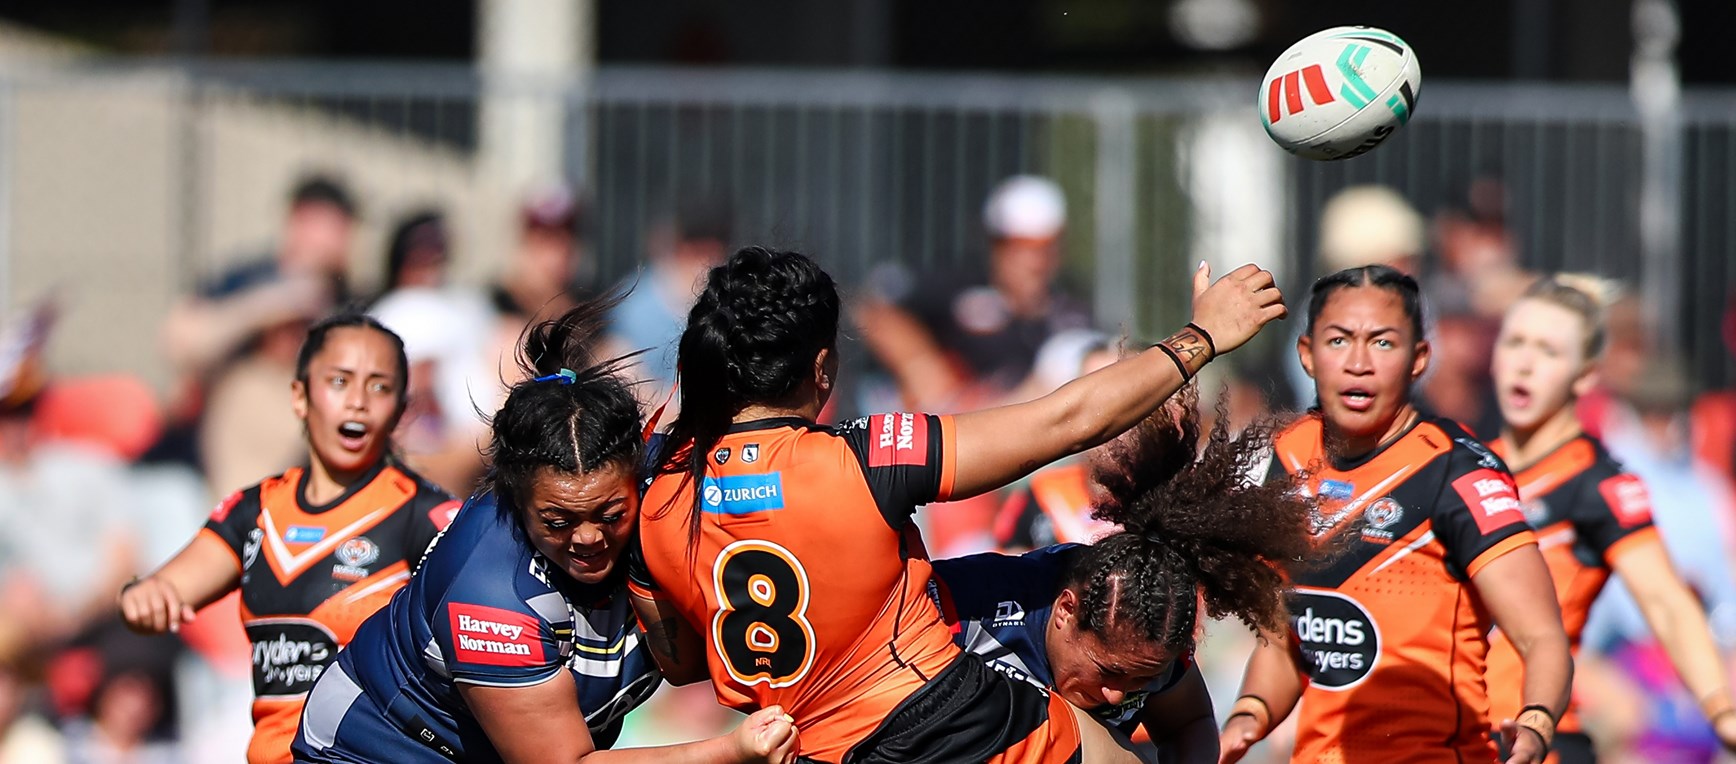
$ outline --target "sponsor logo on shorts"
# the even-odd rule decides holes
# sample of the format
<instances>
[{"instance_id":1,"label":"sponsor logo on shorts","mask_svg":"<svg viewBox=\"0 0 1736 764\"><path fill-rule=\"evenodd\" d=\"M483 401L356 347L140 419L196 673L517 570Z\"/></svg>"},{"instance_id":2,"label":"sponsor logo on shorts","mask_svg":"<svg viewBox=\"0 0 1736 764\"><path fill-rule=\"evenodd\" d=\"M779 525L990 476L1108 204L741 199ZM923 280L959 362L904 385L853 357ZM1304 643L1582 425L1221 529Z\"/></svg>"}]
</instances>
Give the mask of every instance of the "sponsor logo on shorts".
<instances>
[{"instance_id":1,"label":"sponsor logo on shorts","mask_svg":"<svg viewBox=\"0 0 1736 764\"><path fill-rule=\"evenodd\" d=\"M1391 497L1384 497L1369 505L1364 515L1365 525L1362 531L1363 540L1379 543L1389 543L1395 539L1394 527L1403 520L1404 508L1400 503Z\"/></svg>"},{"instance_id":2,"label":"sponsor logo on shorts","mask_svg":"<svg viewBox=\"0 0 1736 764\"><path fill-rule=\"evenodd\" d=\"M245 630L252 645L255 695L259 697L294 697L307 693L336 655L338 648L337 638L322 625L309 619L293 618L255 620L246 624Z\"/></svg>"},{"instance_id":3,"label":"sponsor logo on shorts","mask_svg":"<svg viewBox=\"0 0 1736 764\"><path fill-rule=\"evenodd\" d=\"M1467 506L1481 533L1489 534L1515 523L1525 523L1525 518L1516 489L1509 475L1490 469L1479 469L1466 474L1453 482L1453 487Z\"/></svg>"},{"instance_id":4,"label":"sponsor logo on shorts","mask_svg":"<svg viewBox=\"0 0 1736 764\"><path fill-rule=\"evenodd\" d=\"M927 463L928 453L928 434L926 422L919 422L915 413L891 413L872 416L870 433L874 439L870 445L868 462L870 467L919 466Z\"/></svg>"},{"instance_id":5,"label":"sponsor logo on shorts","mask_svg":"<svg viewBox=\"0 0 1736 764\"><path fill-rule=\"evenodd\" d=\"M449 623L453 639L455 662L499 666L538 666L546 662L537 620L527 614L491 607L461 603L452 603L448 605Z\"/></svg>"},{"instance_id":6,"label":"sponsor logo on shorts","mask_svg":"<svg viewBox=\"0 0 1736 764\"><path fill-rule=\"evenodd\" d=\"M724 476L704 479L701 490L704 511L723 514L744 514L784 509L784 494L780 471L765 474Z\"/></svg>"},{"instance_id":7,"label":"sponsor logo on shorts","mask_svg":"<svg viewBox=\"0 0 1736 764\"><path fill-rule=\"evenodd\" d=\"M1336 592L1298 590L1291 600L1292 626L1300 644L1305 669L1310 675L1313 685L1328 690L1344 690L1357 685L1372 672L1379 658L1379 636L1377 627L1366 608L1355 600Z\"/></svg>"},{"instance_id":8,"label":"sponsor logo on shorts","mask_svg":"<svg viewBox=\"0 0 1736 764\"><path fill-rule=\"evenodd\" d=\"M1638 526L1650 521L1652 514L1652 506L1648 491L1641 479L1634 475L1624 474L1606 479L1599 484L1599 490L1618 522L1625 528Z\"/></svg>"}]
</instances>

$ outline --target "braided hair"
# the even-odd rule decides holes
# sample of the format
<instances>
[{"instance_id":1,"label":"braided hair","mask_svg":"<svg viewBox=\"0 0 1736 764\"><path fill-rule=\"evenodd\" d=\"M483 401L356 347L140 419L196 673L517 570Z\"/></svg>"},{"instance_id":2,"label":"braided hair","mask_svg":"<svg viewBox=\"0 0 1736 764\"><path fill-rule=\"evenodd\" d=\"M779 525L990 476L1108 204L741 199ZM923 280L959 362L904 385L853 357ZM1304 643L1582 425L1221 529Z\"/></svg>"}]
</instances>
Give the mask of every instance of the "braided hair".
<instances>
[{"instance_id":1,"label":"braided hair","mask_svg":"<svg viewBox=\"0 0 1736 764\"><path fill-rule=\"evenodd\" d=\"M487 453L493 465L482 486L507 500L497 504L504 515L523 503L538 471L547 468L570 474L583 474L614 466L638 469L643 453L640 405L619 373L631 356L598 361L592 353L591 340L600 335L605 315L620 300L618 295L576 306L554 319L535 324L525 332L517 363L529 378L514 385L491 423L492 437Z\"/></svg>"},{"instance_id":2,"label":"braided hair","mask_svg":"<svg viewBox=\"0 0 1736 764\"><path fill-rule=\"evenodd\" d=\"M802 382L811 379L813 362L821 350L835 350L842 305L833 279L810 258L800 253L753 246L740 249L723 264L711 269L678 343L681 412L671 427L669 442L677 447L660 456L659 473L681 474L696 487L704 479L706 456L727 432L735 415L752 404L786 405L802 392ZM698 541L701 493L695 490L689 524L690 542Z\"/></svg>"},{"instance_id":3,"label":"braided hair","mask_svg":"<svg viewBox=\"0 0 1736 764\"><path fill-rule=\"evenodd\" d=\"M1079 594L1079 628L1097 633L1113 622L1177 655L1194 645L1201 607L1210 618L1235 616L1252 628L1276 631L1284 624L1285 571L1316 555L1317 543L1310 530L1313 501L1298 492L1293 478L1259 484L1251 473L1269 446L1273 423L1261 422L1232 437L1223 401L1202 453L1195 458L1200 432L1196 389L1191 387L1107 447L1095 462L1094 477L1107 495L1094 506L1092 517L1121 525L1120 530L1076 554L1064 577L1065 586Z\"/></svg>"}]
</instances>

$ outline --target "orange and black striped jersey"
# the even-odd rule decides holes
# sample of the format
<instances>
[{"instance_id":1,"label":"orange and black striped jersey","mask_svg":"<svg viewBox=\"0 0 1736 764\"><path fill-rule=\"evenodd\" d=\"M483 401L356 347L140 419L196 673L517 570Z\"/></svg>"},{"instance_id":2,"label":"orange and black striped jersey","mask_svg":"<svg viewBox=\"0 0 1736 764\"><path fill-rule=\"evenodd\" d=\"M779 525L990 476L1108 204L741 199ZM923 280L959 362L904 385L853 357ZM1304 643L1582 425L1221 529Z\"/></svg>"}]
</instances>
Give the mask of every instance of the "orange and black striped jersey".
<instances>
[{"instance_id":1,"label":"orange and black striped jersey","mask_svg":"<svg viewBox=\"0 0 1736 764\"><path fill-rule=\"evenodd\" d=\"M697 487L683 474L661 474L652 479L643 503L640 530L646 565L657 591L639 593L667 600L706 635L707 660L719 702L744 711L780 704L802 727L802 756L837 763L930 678L940 676L961 654L926 590L932 570L911 514L918 505L948 498L954 481L952 418L906 413L878 415L829 429L796 418L739 423L707 455L705 479ZM688 545L695 489L702 509L696 549Z\"/></svg>"},{"instance_id":2,"label":"orange and black striped jersey","mask_svg":"<svg viewBox=\"0 0 1736 764\"><path fill-rule=\"evenodd\" d=\"M1647 489L1639 477L1626 473L1596 438L1582 434L1515 474L1526 520L1536 529L1539 545L1551 572L1569 640L1576 655L1591 606L1609 578L1613 561L1634 544L1658 543ZM1523 666L1515 647L1498 629L1491 637L1488 671L1492 724L1517 716L1522 706ZM1575 708L1571 704L1556 728L1564 732L1579 732L1582 728ZM1500 440L1491 445L1497 454L1505 455L1509 447Z\"/></svg>"},{"instance_id":3,"label":"orange and black striped jersey","mask_svg":"<svg viewBox=\"0 0 1736 764\"><path fill-rule=\"evenodd\" d=\"M381 608L408 579L433 538L448 524L460 506L451 496L402 467L384 460L330 504L314 507L304 501L305 469L295 468L227 497L212 513L201 533L212 534L234 553L240 572L241 618L253 650L254 732L248 751L249 764L291 762L290 748L307 692L365 619Z\"/></svg>"},{"instance_id":4,"label":"orange and black striped jersey","mask_svg":"<svg viewBox=\"0 0 1736 764\"><path fill-rule=\"evenodd\" d=\"M1305 476L1305 488L1319 499L1318 531L1338 530L1346 535L1331 561L1295 576L1290 640L1308 680L1300 706L1294 762L1311 764L1368 761L1443 762L1493 761L1496 753L1488 735L1488 699L1483 678L1490 619L1468 580L1493 559L1536 540L1523 518L1511 476L1501 460L1451 420L1424 417L1394 441L1352 462L1327 457L1318 415L1306 417L1275 438L1272 478L1280 472Z\"/></svg>"}]
</instances>

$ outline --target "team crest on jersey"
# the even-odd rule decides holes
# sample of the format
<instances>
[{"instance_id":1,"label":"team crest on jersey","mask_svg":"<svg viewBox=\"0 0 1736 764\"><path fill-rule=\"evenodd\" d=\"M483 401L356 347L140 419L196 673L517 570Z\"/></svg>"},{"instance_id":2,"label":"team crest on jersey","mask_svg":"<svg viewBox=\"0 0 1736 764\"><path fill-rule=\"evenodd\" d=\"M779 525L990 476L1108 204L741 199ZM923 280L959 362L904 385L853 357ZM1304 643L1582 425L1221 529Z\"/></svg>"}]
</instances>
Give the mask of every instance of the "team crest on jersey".
<instances>
[{"instance_id":1,"label":"team crest on jersey","mask_svg":"<svg viewBox=\"0 0 1736 764\"><path fill-rule=\"evenodd\" d=\"M1016 601L1002 601L997 604L995 616L991 623L991 627L998 627L1022 624L1026 614L1020 603Z\"/></svg>"},{"instance_id":2,"label":"team crest on jersey","mask_svg":"<svg viewBox=\"0 0 1736 764\"><path fill-rule=\"evenodd\" d=\"M731 455L731 449L727 447L717 449L714 453L713 457L717 464L722 465L727 463Z\"/></svg>"},{"instance_id":3,"label":"team crest on jersey","mask_svg":"<svg viewBox=\"0 0 1736 764\"><path fill-rule=\"evenodd\" d=\"M759 458L759 444L755 443L743 445L741 453L741 461L746 464L756 463Z\"/></svg>"},{"instance_id":4,"label":"team crest on jersey","mask_svg":"<svg viewBox=\"0 0 1736 764\"><path fill-rule=\"evenodd\" d=\"M1365 525L1362 531L1363 540L1378 543L1389 543L1394 540L1395 534L1392 528L1402 520L1404 510L1402 505L1391 497L1383 497L1370 505L1364 514Z\"/></svg>"},{"instance_id":5,"label":"team crest on jersey","mask_svg":"<svg viewBox=\"0 0 1736 764\"><path fill-rule=\"evenodd\" d=\"M379 546L364 536L357 536L343 542L334 553L340 563L333 566L333 577L340 580L357 581L367 578L370 573L367 566L378 560L380 553Z\"/></svg>"},{"instance_id":6,"label":"team crest on jersey","mask_svg":"<svg viewBox=\"0 0 1736 764\"><path fill-rule=\"evenodd\" d=\"M250 569L257 560L262 544L264 533L262 529L256 527L249 531L247 539L243 545L242 552L242 570Z\"/></svg>"}]
</instances>

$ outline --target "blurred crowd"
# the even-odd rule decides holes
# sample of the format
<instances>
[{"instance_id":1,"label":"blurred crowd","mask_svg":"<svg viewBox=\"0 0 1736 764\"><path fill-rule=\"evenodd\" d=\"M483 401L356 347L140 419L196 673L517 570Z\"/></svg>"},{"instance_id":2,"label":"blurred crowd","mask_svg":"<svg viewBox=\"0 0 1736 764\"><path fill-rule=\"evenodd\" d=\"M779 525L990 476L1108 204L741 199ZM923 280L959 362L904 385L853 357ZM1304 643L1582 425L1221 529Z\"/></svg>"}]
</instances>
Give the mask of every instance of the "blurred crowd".
<instances>
[{"instance_id":1,"label":"blurred crowd","mask_svg":"<svg viewBox=\"0 0 1736 764\"><path fill-rule=\"evenodd\" d=\"M289 191L277 240L222 272L208 274L162 318L162 350L177 379L166 401L124 368L100 376L66 377L45 366L43 348L58 341L52 295L0 326L0 601L0 763L234 761L247 744L250 654L232 595L172 637L145 638L121 628L113 604L121 585L173 555L218 498L306 459L300 426L288 403L296 356L308 324L340 307L361 305L403 338L410 366L410 408L395 439L409 465L457 496L468 495L485 468L486 418L521 373L510 354L525 327L597 294L624 293L597 348L603 355L630 354L647 410L674 405L675 343L704 272L737 246L728 199L683 199L655 220L640 269L623 284L594 283L581 195L561 185L533 189L522 202L515 248L482 256L497 267L484 284L461 283L451 276L455 242L445 209L418 209L395 221L384 253L356 252L359 203L336 177L308 177ZM989 248L980 273L931 273L887 263L854 289L850 313L873 368L833 417L883 410L961 411L1037 397L1112 360L1133 338L1100 323L1089 300L1064 279L1067 202L1059 186L1044 178L1020 175L995 187L981 213ZM1651 485L1657 522L1679 569L1702 598L1725 650L1736 649L1736 488L1736 391L1697 390L1680 357L1651 330L1649 308L1628 296L1612 307L1600 389L1582 402L1582 418L1619 459ZM1496 178L1474 181L1457 203L1426 216L1390 188L1354 187L1337 194L1322 212L1314 275L1380 262L1420 277L1435 360L1419 391L1425 407L1492 438L1500 426L1488 370L1493 340L1505 308L1533 281L1504 217L1504 188ZM1580 666L1580 704L1609 761L1709 761L1716 742L1618 582L1594 610ZM1041 545L1089 534L1085 495L1048 487L1077 463L1050 466L1003 493L929 509L921 520L934 557ZM1266 358L1205 379L1206 416L1230 416L1236 425L1313 404L1290 342ZM731 721L705 687L666 690L629 720L624 746L692 739L725 730ZM1228 707L1251 639L1234 624L1218 624L1200 657L1216 698ZM385 276L370 290L351 283L358 257L382 257ZM1723 332L1736 355L1735 309ZM1292 316L1305 310L1292 288Z\"/></svg>"}]
</instances>

